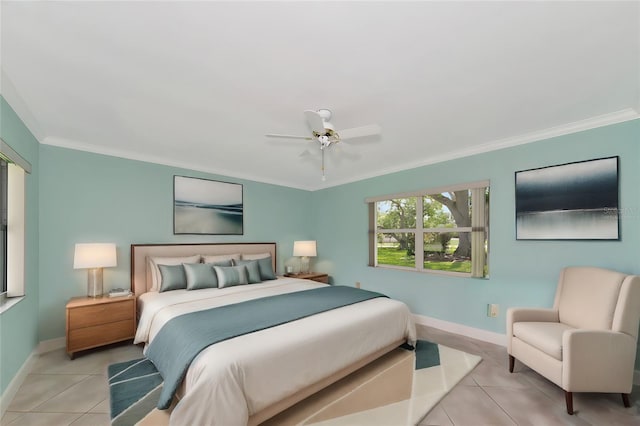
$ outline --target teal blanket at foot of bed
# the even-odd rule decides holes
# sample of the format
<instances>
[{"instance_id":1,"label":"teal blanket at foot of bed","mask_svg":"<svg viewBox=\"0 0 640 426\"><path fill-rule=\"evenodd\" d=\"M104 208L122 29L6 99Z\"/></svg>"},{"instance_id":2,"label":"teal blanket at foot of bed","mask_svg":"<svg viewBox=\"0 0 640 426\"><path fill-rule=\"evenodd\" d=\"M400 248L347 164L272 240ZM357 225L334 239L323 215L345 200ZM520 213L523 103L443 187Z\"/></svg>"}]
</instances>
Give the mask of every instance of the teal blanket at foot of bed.
<instances>
[{"instance_id":1,"label":"teal blanket at foot of bed","mask_svg":"<svg viewBox=\"0 0 640 426\"><path fill-rule=\"evenodd\" d=\"M215 343L239 336L279 325L323 312L375 298L387 296L380 293L344 286L328 286L314 289L256 299L234 304L186 314L173 318L164 325L149 346L146 354L156 367L164 379L164 384L157 407L161 409L168 409L176 391L193 359L205 348Z\"/></svg>"}]
</instances>

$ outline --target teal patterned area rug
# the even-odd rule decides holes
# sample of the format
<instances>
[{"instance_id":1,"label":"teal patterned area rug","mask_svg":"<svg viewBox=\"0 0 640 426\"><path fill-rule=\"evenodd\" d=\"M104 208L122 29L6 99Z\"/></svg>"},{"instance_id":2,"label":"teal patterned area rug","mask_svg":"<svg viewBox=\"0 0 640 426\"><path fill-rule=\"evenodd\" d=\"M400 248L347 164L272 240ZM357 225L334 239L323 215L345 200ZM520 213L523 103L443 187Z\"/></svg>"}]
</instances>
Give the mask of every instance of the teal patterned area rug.
<instances>
[{"instance_id":1,"label":"teal patterned area rug","mask_svg":"<svg viewBox=\"0 0 640 426\"><path fill-rule=\"evenodd\" d=\"M110 365L107 372L110 395L110 405L111 423L115 426L132 426L142 419L155 408L158 401L163 381L160 374L152 363L145 358Z\"/></svg>"},{"instance_id":2,"label":"teal patterned area rug","mask_svg":"<svg viewBox=\"0 0 640 426\"><path fill-rule=\"evenodd\" d=\"M438 402L480 362L480 357L430 342L421 340L416 343L413 377L406 381L408 388L406 392L408 397L399 401L381 404L372 408L330 418L324 418L320 412L333 405L338 406L345 403L360 390L364 399L375 399L379 393L389 390L369 387L367 391L366 383L338 396L319 411L314 412L304 411L305 421L290 415L287 411L266 423L279 424L288 423L295 418L295 424L335 426L363 424L370 425L413 425L419 423ZM152 424L160 426L159 422L167 422L168 418L166 414L155 409L162 386L162 378L149 360L143 358L108 366L108 375L110 398L111 420L113 426L128 426L136 424L147 417L141 424ZM411 374L411 367L409 363L407 372Z\"/></svg>"}]
</instances>

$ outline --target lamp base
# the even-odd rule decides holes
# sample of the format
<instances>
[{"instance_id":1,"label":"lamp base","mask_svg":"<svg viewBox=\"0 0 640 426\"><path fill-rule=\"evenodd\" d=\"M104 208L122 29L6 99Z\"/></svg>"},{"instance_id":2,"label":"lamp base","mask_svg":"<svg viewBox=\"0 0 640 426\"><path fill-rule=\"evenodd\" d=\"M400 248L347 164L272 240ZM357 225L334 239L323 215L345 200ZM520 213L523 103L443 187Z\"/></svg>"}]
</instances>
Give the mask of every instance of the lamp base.
<instances>
[{"instance_id":1,"label":"lamp base","mask_svg":"<svg viewBox=\"0 0 640 426\"><path fill-rule=\"evenodd\" d=\"M89 268L88 271L88 282L87 293L88 297L93 297L95 298L103 296L103 268Z\"/></svg>"},{"instance_id":2,"label":"lamp base","mask_svg":"<svg viewBox=\"0 0 640 426\"><path fill-rule=\"evenodd\" d=\"M309 273L310 269L310 261L309 257L305 256L302 256L300 260L300 273L307 274L305 273Z\"/></svg>"}]
</instances>

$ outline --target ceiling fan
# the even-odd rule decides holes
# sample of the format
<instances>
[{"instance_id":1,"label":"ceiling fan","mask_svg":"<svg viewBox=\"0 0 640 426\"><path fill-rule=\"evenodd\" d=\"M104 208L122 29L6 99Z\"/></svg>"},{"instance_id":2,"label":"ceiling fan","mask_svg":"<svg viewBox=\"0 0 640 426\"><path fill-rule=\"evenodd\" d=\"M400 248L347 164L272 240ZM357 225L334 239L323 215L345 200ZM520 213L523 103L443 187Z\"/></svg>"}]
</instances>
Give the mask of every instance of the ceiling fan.
<instances>
[{"instance_id":1,"label":"ceiling fan","mask_svg":"<svg viewBox=\"0 0 640 426\"><path fill-rule=\"evenodd\" d=\"M303 136L280 134L266 134L267 137L287 139L299 139L303 140L318 141L322 155L322 180L325 180L324 154L325 150L331 146L347 140L368 136L377 135L381 133L380 125L374 124L340 130L336 130L331 122L332 112L328 109L320 109L316 111L312 110L305 110L304 114L308 124L312 132L312 136ZM306 150L303 155L307 153Z\"/></svg>"}]
</instances>

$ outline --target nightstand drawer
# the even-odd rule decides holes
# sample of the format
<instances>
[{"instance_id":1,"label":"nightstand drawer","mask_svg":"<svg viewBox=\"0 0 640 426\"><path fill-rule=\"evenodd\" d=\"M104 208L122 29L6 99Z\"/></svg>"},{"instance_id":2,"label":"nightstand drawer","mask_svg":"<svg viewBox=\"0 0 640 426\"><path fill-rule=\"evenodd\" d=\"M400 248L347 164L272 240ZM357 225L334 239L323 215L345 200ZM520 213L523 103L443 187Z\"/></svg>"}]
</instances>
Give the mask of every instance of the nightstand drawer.
<instances>
[{"instance_id":1,"label":"nightstand drawer","mask_svg":"<svg viewBox=\"0 0 640 426\"><path fill-rule=\"evenodd\" d=\"M127 319L127 320L77 329L69 330L67 352L73 352L77 350L92 348L128 339L134 337L135 331L135 323L133 319Z\"/></svg>"},{"instance_id":2,"label":"nightstand drawer","mask_svg":"<svg viewBox=\"0 0 640 426\"><path fill-rule=\"evenodd\" d=\"M125 320L133 318L133 308L134 298L113 303L103 304L99 304L74 308L69 310L69 325L71 329L76 329Z\"/></svg>"}]
</instances>

